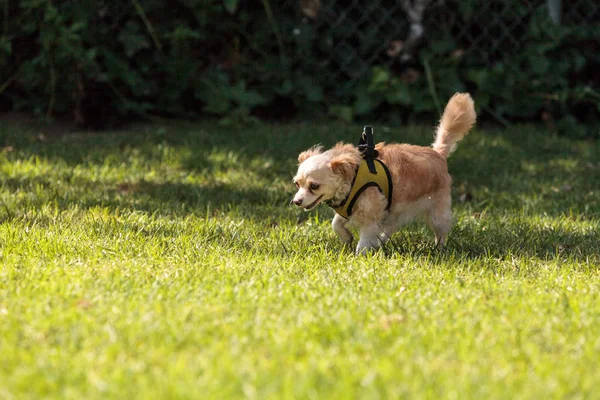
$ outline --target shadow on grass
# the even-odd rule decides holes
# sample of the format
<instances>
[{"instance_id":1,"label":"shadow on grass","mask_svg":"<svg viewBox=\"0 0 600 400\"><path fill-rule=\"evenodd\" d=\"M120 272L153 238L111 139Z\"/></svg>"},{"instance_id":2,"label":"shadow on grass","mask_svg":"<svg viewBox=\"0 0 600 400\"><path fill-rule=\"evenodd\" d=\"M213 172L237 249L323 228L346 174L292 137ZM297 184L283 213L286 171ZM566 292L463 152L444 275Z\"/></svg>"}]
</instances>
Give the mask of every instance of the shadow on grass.
<instances>
[{"instance_id":1,"label":"shadow on grass","mask_svg":"<svg viewBox=\"0 0 600 400\"><path fill-rule=\"evenodd\" d=\"M491 212L500 211L507 212L526 209L530 213L558 216L571 212L584 215L588 218L600 218L600 203L598 193L600 186L600 141L577 141L555 136L543 131L536 132L534 127L522 126L486 133L476 132L473 136L469 136L449 160L449 168L454 180L453 186L455 201L467 199L474 212L486 210Z\"/></svg>"},{"instance_id":2,"label":"shadow on grass","mask_svg":"<svg viewBox=\"0 0 600 400\"><path fill-rule=\"evenodd\" d=\"M144 181L128 184L121 184L99 187L97 182L79 178L73 179L66 185L62 182L43 176L30 177L32 178L5 179L1 186L14 194L12 202L3 201L4 213L3 221L21 216L28 208L40 208L45 204L54 204L61 210L66 210L75 206L85 209L97 207L105 207L112 209L139 211L161 216L179 216L183 214L210 215L234 212L243 218L262 220L274 217L274 210L286 207L289 214L293 209L289 204L288 198L263 188L246 187L242 188L222 184L209 186L203 186L174 182L158 183ZM28 195L19 200L16 198L19 193Z\"/></svg>"},{"instance_id":3,"label":"shadow on grass","mask_svg":"<svg viewBox=\"0 0 600 400\"><path fill-rule=\"evenodd\" d=\"M359 126L348 126L308 124L286 125L261 125L254 127L232 129L204 124L180 123L156 127L143 126L124 132L57 136L41 141L32 133L0 131L0 142L17 150L22 158L37 156L51 161L60 161L71 167L82 165L94 166L127 164L133 156L157 165L177 162L176 168L190 174L214 175L224 171L254 172L271 181L287 182L295 172L297 153L318 142L328 146L340 140L354 142ZM600 181L600 146L580 141L569 141L526 126L488 132L474 131L449 159L449 169L454 180L453 193L456 205L466 198L475 213L485 210L505 212L525 208L530 212L559 215L569 210L592 217L600 215L600 201L596 199ZM389 142L397 141L420 144L428 144L432 134L427 127L379 129L376 138ZM203 194L195 188L170 188L166 182L165 189L147 190L159 199L166 199L161 195L172 190L191 206L199 201L193 197ZM261 192L262 188L240 189L230 187L222 190L234 192L223 197L224 201L242 203L245 191ZM164 146L172 149L176 160L164 160ZM270 168L261 168L260 161L269 164ZM139 195L140 191L132 191L131 196Z\"/></svg>"},{"instance_id":4,"label":"shadow on grass","mask_svg":"<svg viewBox=\"0 0 600 400\"><path fill-rule=\"evenodd\" d=\"M496 259L505 259L509 257L524 257L543 260L562 259L600 263L600 254L597 249L600 242L600 231L596 229L588 229L583 231L579 229L569 229L562 227L542 227L531 224L514 224L507 226L492 226L487 231L483 232L471 228L455 227L452 232L444 249L438 249L433 243L433 235L428 232L409 230L402 231L394 235L384 247L384 252L389 255L400 254L406 254L425 259L433 258Z\"/></svg>"},{"instance_id":5,"label":"shadow on grass","mask_svg":"<svg viewBox=\"0 0 600 400\"><path fill-rule=\"evenodd\" d=\"M294 163L299 152L317 143L322 143L328 146L344 139L353 143L358 136L358 132L348 133L356 127L341 126L334 130L329 126L305 124L287 125L260 125L243 128L230 128L203 123L193 123L177 122L157 126L147 125L134 126L130 130L98 133L90 132L55 134L47 136L34 131L22 130L14 130L9 127L0 128L0 148L8 147L22 151L24 155L35 155L51 160L60 160L70 165L78 165L83 163L102 164L108 156L118 155L130 149L137 149L149 157L154 157L156 148L162 146L187 149L190 157L183 161L184 167L193 170L207 166L203 159L214 150L230 151L247 158L268 157L277 161Z\"/></svg>"},{"instance_id":6,"label":"shadow on grass","mask_svg":"<svg viewBox=\"0 0 600 400\"><path fill-rule=\"evenodd\" d=\"M63 210L76 205L83 208L101 207L134 210L163 215L226 213L258 221L297 217L297 211L287 205L294 189L285 185L295 171L297 153L319 142L328 147L341 139L352 143L361 127L330 125L267 125L237 129L185 123L155 127L144 126L125 132L94 134L73 134L43 138L35 133L0 129L0 144L11 150L6 152L9 161L38 158L63 165L66 171L82 166L98 168L128 166L134 157L155 167L168 165L184 174L205 176L205 181L190 183L172 179L145 180L139 176L134 179L99 181L65 173L52 176L42 174L5 178L2 185L14 194L25 194L19 201L5 203L6 217L19 215L18 208L40 207L51 201ZM600 184L600 154L597 145L548 136L530 127L518 127L513 130L482 132L476 131L465 140L449 160L449 168L454 180L455 208L472 213L506 214L525 209L528 214L560 217L569 211L583 219L596 220L600 214L600 202L596 199ZM455 230L446 250L466 257L497 256L513 253L543 258L561 253L583 260L597 252L598 232L548 231L533 226L534 235L514 227L508 230L498 228L487 234L471 229ZM431 140L431 129L416 127L376 131L381 141L426 144ZM432 237L416 235L420 240L408 240L399 233L389 251L430 254ZM238 171L240 175L252 172L261 178L254 181L224 182L212 177L228 171Z\"/></svg>"}]
</instances>

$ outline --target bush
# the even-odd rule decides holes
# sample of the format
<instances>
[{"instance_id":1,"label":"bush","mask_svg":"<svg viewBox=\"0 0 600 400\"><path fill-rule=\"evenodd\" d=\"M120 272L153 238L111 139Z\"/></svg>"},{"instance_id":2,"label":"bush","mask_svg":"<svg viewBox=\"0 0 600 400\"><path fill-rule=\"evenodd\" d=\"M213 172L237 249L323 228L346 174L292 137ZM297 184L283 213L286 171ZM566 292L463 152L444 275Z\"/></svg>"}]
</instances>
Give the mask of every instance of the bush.
<instances>
[{"instance_id":1,"label":"bush","mask_svg":"<svg viewBox=\"0 0 600 400\"><path fill-rule=\"evenodd\" d=\"M471 91L482 114L501 122L543 120L551 127L569 134L580 136L598 132L583 128L599 123L600 115L599 77L600 54L592 25L554 25L548 19L545 8L513 7L510 15L478 15L477 18L510 18L520 12L519 36L523 47L516 49L496 49L486 55L489 63L482 63L481 54L465 51L467 45L456 41L453 26L469 25L477 1L447 2L446 8L459 23L440 29L429 26L427 41L412 64L375 64L364 79L351 83L327 57L336 38L336 31L324 31L322 26L298 18L293 9L268 0L257 2L234 0L180 0L167 3L157 0L134 0L127 2L105 0L69 1L23 0L19 2L4 0L4 23L0 39L1 109L28 109L41 116L70 115L81 125L100 128L124 118L134 116L219 117L225 123L243 122L257 116L283 118L305 113L330 113L345 120L391 118L403 121L409 118L436 117L447 98L457 90ZM371 54L381 43L374 42L360 51ZM497 57L501 51L510 52L510 58ZM482 34L474 24L472 35Z\"/></svg>"},{"instance_id":2,"label":"bush","mask_svg":"<svg viewBox=\"0 0 600 400\"><path fill-rule=\"evenodd\" d=\"M474 95L477 106L483 113L505 124L511 121L543 121L550 127L573 136L598 135L598 124L600 117L600 76L596 72L600 64L600 47L597 40L593 40L592 26L557 26L549 21L544 8L538 8L533 14L523 8L522 48L503 50L512 54L506 58L500 58L501 49L484 55L491 60L489 64L483 63L481 54L465 53L463 44L455 42L451 30L441 30L429 37L431 43L419 53L419 66L412 76L406 73L394 74L389 68L379 67L373 68L371 79L360 93L368 93L367 97L357 97L352 107L357 114L368 114L386 105L409 112L439 113L443 103L456 91L469 91ZM491 20L492 15L479 15L485 20ZM462 21L454 25L468 25L468 21ZM472 36L477 38L478 32L473 32Z\"/></svg>"}]
</instances>

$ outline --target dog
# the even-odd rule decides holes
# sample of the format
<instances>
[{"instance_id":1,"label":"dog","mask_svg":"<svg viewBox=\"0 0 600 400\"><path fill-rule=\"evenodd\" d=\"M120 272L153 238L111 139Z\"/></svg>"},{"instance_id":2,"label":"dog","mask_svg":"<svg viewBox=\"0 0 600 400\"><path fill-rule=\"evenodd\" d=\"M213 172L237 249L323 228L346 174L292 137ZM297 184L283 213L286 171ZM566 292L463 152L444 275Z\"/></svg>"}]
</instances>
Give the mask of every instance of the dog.
<instances>
[{"instance_id":1,"label":"dog","mask_svg":"<svg viewBox=\"0 0 600 400\"><path fill-rule=\"evenodd\" d=\"M375 147L378 157L389 170L391 195L386 196L379 187L367 185L354 200L351 213L347 218L336 212L332 222L332 229L345 244L352 245L354 238L349 228L356 228L360 234L355 254L361 255L380 248L399 228L418 217L423 217L435 236L435 243L440 248L445 245L451 226L451 178L448 172L447 159L451 152L455 150L457 143L467 135L476 122L476 114L471 96L467 93L457 93L448 101L435 134L435 140L431 147L426 147L407 144L392 144L378 143ZM341 142L325 152L323 147L318 145L300 153L298 157L299 166L293 180L298 190L292 200L293 204L307 211L324 202L335 209L345 203L353 187L359 166L363 161L361 150L353 145Z\"/></svg>"}]
</instances>

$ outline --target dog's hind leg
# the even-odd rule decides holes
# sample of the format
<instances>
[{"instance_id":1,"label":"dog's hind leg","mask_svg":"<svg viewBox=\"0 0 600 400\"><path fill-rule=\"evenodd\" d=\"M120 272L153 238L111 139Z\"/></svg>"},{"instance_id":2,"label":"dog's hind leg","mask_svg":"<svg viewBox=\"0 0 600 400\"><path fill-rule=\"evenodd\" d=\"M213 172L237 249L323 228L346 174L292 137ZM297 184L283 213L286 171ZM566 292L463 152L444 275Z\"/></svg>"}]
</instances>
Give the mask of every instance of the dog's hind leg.
<instances>
[{"instance_id":1,"label":"dog's hind leg","mask_svg":"<svg viewBox=\"0 0 600 400\"><path fill-rule=\"evenodd\" d=\"M346 226L347 220L336 213L332 221L332 227L337 236L346 244L351 244L354 238L351 232Z\"/></svg>"},{"instance_id":2,"label":"dog's hind leg","mask_svg":"<svg viewBox=\"0 0 600 400\"><path fill-rule=\"evenodd\" d=\"M435 243L440 249L444 246L451 228L452 213L451 210L451 197L449 193L440 193L434 201L433 205L426 217L426 222L435 235Z\"/></svg>"}]
</instances>

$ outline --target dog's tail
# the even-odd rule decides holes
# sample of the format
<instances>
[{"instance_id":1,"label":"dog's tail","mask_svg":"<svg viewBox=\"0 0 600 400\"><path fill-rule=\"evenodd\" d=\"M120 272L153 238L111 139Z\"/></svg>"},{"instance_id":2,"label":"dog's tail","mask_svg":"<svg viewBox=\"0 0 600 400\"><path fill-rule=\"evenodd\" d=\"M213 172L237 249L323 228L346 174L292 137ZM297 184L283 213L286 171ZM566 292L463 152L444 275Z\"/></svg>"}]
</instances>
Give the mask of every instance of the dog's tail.
<instances>
[{"instance_id":1,"label":"dog's tail","mask_svg":"<svg viewBox=\"0 0 600 400\"><path fill-rule=\"evenodd\" d=\"M468 93L456 93L448 102L446 106L435 135L435 140L432 145L433 149L440 153L444 158L448 158L449 154L456 148L456 144L466 136L476 121L476 114L473 100Z\"/></svg>"}]
</instances>

